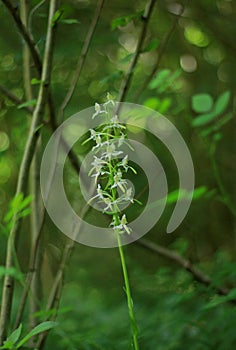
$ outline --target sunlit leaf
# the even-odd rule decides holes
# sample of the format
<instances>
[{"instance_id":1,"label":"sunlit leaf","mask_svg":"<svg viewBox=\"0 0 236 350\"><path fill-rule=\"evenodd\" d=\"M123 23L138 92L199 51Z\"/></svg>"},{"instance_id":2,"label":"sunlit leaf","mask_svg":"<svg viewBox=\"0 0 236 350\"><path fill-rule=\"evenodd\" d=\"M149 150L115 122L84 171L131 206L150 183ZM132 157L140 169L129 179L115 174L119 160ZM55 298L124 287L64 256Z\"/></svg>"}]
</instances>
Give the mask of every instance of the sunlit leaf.
<instances>
[{"instance_id":1,"label":"sunlit leaf","mask_svg":"<svg viewBox=\"0 0 236 350\"><path fill-rule=\"evenodd\" d=\"M34 99L30 100L21 104L16 107L19 109L21 109L25 107L31 106L35 106L37 101L35 100L37 99Z\"/></svg>"},{"instance_id":2,"label":"sunlit leaf","mask_svg":"<svg viewBox=\"0 0 236 350\"><path fill-rule=\"evenodd\" d=\"M150 97L152 98L147 98L149 99L145 100L144 105L145 106L155 110L157 110L160 104L160 100L159 99L155 97Z\"/></svg>"},{"instance_id":3,"label":"sunlit leaf","mask_svg":"<svg viewBox=\"0 0 236 350\"><path fill-rule=\"evenodd\" d=\"M121 27L125 26L129 23L134 19L139 18L143 15L143 11L141 11L139 12L134 14L123 16L121 16L111 21L111 27L113 30L117 28L117 27Z\"/></svg>"},{"instance_id":4,"label":"sunlit leaf","mask_svg":"<svg viewBox=\"0 0 236 350\"><path fill-rule=\"evenodd\" d=\"M18 349L24 344L31 338L34 336L49 330L55 327L57 324L56 322L48 321L47 321L38 325L31 331L17 344L16 349Z\"/></svg>"},{"instance_id":5,"label":"sunlit leaf","mask_svg":"<svg viewBox=\"0 0 236 350\"><path fill-rule=\"evenodd\" d=\"M211 112L212 113L203 114L199 116L192 121L192 126L194 127L198 127L203 126L209 123L214 120L217 116L215 113Z\"/></svg>"},{"instance_id":6,"label":"sunlit leaf","mask_svg":"<svg viewBox=\"0 0 236 350\"><path fill-rule=\"evenodd\" d=\"M148 87L152 90L154 89L161 93L165 92L175 81L180 75L181 74L181 70L177 70L172 73L171 70L167 69L162 69L164 70L159 71L156 76L152 79Z\"/></svg>"},{"instance_id":7,"label":"sunlit leaf","mask_svg":"<svg viewBox=\"0 0 236 350\"><path fill-rule=\"evenodd\" d=\"M208 94L197 94L192 97L192 106L193 110L197 113L203 113L208 112L212 109L213 105L213 98Z\"/></svg>"},{"instance_id":8,"label":"sunlit leaf","mask_svg":"<svg viewBox=\"0 0 236 350\"><path fill-rule=\"evenodd\" d=\"M54 27L61 17L64 11L62 9L58 9L54 14L51 21L51 27Z\"/></svg>"},{"instance_id":9,"label":"sunlit leaf","mask_svg":"<svg viewBox=\"0 0 236 350\"><path fill-rule=\"evenodd\" d=\"M0 348L3 349L13 349L15 344L18 340L21 334L22 330L22 324L20 324L20 326L15 330L14 330L4 343L4 345Z\"/></svg>"},{"instance_id":10,"label":"sunlit leaf","mask_svg":"<svg viewBox=\"0 0 236 350\"><path fill-rule=\"evenodd\" d=\"M151 89L155 89L159 87L160 87L161 84L170 76L171 72L169 69L164 69L160 71L152 80L149 85L150 90Z\"/></svg>"},{"instance_id":11,"label":"sunlit leaf","mask_svg":"<svg viewBox=\"0 0 236 350\"><path fill-rule=\"evenodd\" d=\"M1 278L7 275L12 277L20 281L22 280L22 273L14 267L7 268L4 266L0 266L0 278Z\"/></svg>"},{"instance_id":12,"label":"sunlit leaf","mask_svg":"<svg viewBox=\"0 0 236 350\"><path fill-rule=\"evenodd\" d=\"M32 78L31 80L31 84L33 85L37 85L41 83L43 81L36 78Z\"/></svg>"},{"instance_id":13,"label":"sunlit leaf","mask_svg":"<svg viewBox=\"0 0 236 350\"><path fill-rule=\"evenodd\" d=\"M230 91L227 91L220 95L215 104L214 108L214 112L218 115L222 114L224 112L228 105L230 98L231 94Z\"/></svg>"}]
</instances>

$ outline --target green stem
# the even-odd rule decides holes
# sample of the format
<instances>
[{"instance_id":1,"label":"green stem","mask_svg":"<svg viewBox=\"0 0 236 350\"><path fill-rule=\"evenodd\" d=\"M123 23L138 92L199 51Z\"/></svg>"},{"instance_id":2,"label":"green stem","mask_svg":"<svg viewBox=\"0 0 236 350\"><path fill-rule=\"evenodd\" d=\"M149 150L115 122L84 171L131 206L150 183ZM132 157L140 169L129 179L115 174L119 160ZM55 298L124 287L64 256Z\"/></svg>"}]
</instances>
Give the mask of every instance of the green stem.
<instances>
[{"instance_id":1,"label":"green stem","mask_svg":"<svg viewBox=\"0 0 236 350\"><path fill-rule=\"evenodd\" d=\"M125 258L122 244L121 243L120 235L121 234L117 233L117 238L119 251L122 269L124 279L126 296L127 296L127 302L130 320L132 333L133 339L133 345L135 350L139 350L138 337L138 329L134 313L133 304L131 293L131 291L128 274ZM118 216L119 215L115 214L115 219L118 220Z\"/></svg>"}]
</instances>

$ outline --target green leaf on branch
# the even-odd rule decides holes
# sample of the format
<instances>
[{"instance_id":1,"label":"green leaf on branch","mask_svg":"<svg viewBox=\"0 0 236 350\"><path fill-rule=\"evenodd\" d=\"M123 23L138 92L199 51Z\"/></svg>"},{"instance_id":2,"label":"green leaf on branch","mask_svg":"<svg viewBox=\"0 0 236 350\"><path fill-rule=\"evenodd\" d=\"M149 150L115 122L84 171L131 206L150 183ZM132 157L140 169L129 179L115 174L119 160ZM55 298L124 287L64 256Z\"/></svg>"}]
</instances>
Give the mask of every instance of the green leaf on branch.
<instances>
[{"instance_id":1,"label":"green leaf on branch","mask_svg":"<svg viewBox=\"0 0 236 350\"><path fill-rule=\"evenodd\" d=\"M23 345L30 339L34 336L49 330L55 327L57 324L56 322L48 321L47 321L38 325L24 337L18 342L22 332L22 324L14 331L11 334L0 348L1 349L9 349L13 350L22 348Z\"/></svg>"},{"instance_id":2,"label":"green leaf on branch","mask_svg":"<svg viewBox=\"0 0 236 350\"><path fill-rule=\"evenodd\" d=\"M130 62L130 61L134 56L134 54L132 53L130 54L129 54L122 59L121 60L122 65L124 63Z\"/></svg>"},{"instance_id":3,"label":"green leaf on branch","mask_svg":"<svg viewBox=\"0 0 236 350\"><path fill-rule=\"evenodd\" d=\"M233 115L231 113L227 113L226 115L219 119L212 125L211 125L208 127L203 129L200 134L201 134L202 137L204 137L208 136L213 133L216 132L230 120L232 119Z\"/></svg>"},{"instance_id":4,"label":"green leaf on branch","mask_svg":"<svg viewBox=\"0 0 236 350\"><path fill-rule=\"evenodd\" d=\"M162 93L164 93L171 85L175 83L176 79L180 76L181 72L181 70L177 70L173 72L172 73L170 69L164 69L157 73L157 74L151 81L149 84L148 88L152 90L157 90L157 92Z\"/></svg>"},{"instance_id":5,"label":"green leaf on branch","mask_svg":"<svg viewBox=\"0 0 236 350\"><path fill-rule=\"evenodd\" d=\"M146 106L157 111L162 114L167 112L168 110L171 106L172 101L171 99L167 97L161 100L159 98L155 97L150 97L152 98L148 98L144 103L144 106Z\"/></svg>"},{"instance_id":6,"label":"green leaf on branch","mask_svg":"<svg viewBox=\"0 0 236 350\"><path fill-rule=\"evenodd\" d=\"M60 19L62 16L64 12L62 9L58 9L54 14L51 21L51 27L54 27Z\"/></svg>"},{"instance_id":7,"label":"green leaf on branch","mask_svg":"<svg viewBox=\"0 0 236 350\"><path fill-rule=\"evenodd\" d=\"M61 19L60 22L61 23L70 25L71 24L80 24L80 22L76 19Z\"/></svg>"},{"instance_id":8,"label":"green leaf on branch","mask_svg":"<svg viewBox=\"0 0 236 350\"><path fill-rule=\"evenodd\" d=\"M220 95L215 104L214 108L214 112L218 115L222 114L224 112L228 105L230 98L231 94L230 91L227 91Z\"/></svg>"},{"instance_id":9,"label":"green leaf on branch","mask_svg":"<svg viewBox=\"0 0 236 350\"><path fill-rule=\"evenodd\" d=\"M193 120L192 125L194 127L200 127L205 125L209 123L221 115L226 109L228 105L230 99L230 95L231 95L230 90L225 92L219 96L214 105L212 109L212 99L209 95L205 94L201 94L193 96L192 103L192 107L195 111L196 112L207 112L209 113L204 113L200 115ZM211 109L210 111L208 110Z\"/></svg>"},{"instance_id":10,"label":"green leaf on branch","mask_svg":"<svg viewBox=\"0 0 236 350\"><path fill-rule=\"evenodd\" d=\"M31 331L17 344L16 349L18 349L24 344L31 338L34 336L49 330L53 328L57 325L57 323L52 321L47 321L38 325Z\"/></svg>"},{"instance_id":11,"label":"green leaf on branch","mask_svg":"<svg viewBox=\"0 0 236 350\"><path fill-rule=\"evenodd\" d=\"M217 117L217 115L215 113L211 112L212 113L203 114L193 120L192 125L194 127L198 127L203 126L209 123Z\"/></svg>"},{"instance_id":12,"label":"green leaf on branch","mask_svg":"<svg viewBox=\"0 0 236 350\"><path fill-rule=\"evenodd\" d=\"M2 349L14 349L14 346L16 342L17 342L21 334L22 330L22 324L20 324L20 325L16 330L11 333L11 334L6 340L1 348Z\"/></svg>"},{"instance_id":13,"label":"green leaf on branch","mask_svg":"<svg viewBox=\"0 0 236 350\"><path fill-rule=\"evenodd\" d=\"M34 85L38 85L43 81L36 78L32 78L31 80L31 84Z\"/></svg>"},{"instance_id":14,"label":"green leaf on branch","mask_svg":"<svg viewBox=\"0 0 236 350\"><path fill-rule=\"evenodd\" d=\"M159 40L155 38L142 50L143 54L145 52L149 52L154 50L158 47L160 42L159 41Z\"/></svg>"},{"instance_id":15,"label":"green leaf on branch","mask_svg":"<svg viewBox=\"0 0 236 350\"><path fill-rule=\"evenodd\" d=\"M112 30L116 29L118 27L123 27L130 23L133 20L137 18L139 18L143 15L144 11L141 11L134 14L123 16L116 18L113 21L112 19L111 26Z\"/></svg>"},{"instance_id":16,"label":"green leaf on branch","mask_svg":"<svg viewBox=\"0 0 236 350\"><path fill-rule=\"evenodd\" d=\"M37 101L35 100L37 99L34 99L30 100L21 104L16 107L19 109L21 109L25 107L31 106L35 106Z\"/></svg>"},{"instance_id":17,"label":"green leaf on branch","mask_svg":"<svg viewBox=\"0 0 236 350\"><path fill-rule=\"evenodd\" d=\"M18 219L27 216L30 212L30 204L33 198L31 195L24 198L22 193L19 193L18 195L13 198L10 204L10 207L4 218L4 222L8 224L11 227L14 216L17 216Z\"/></svg>"},{"instance_id":18,"label":"green leaf on branch","mask_svg":"<svg viewBox=\"0 0 236 350\"><path fill-rule=\"evenodd\" d=\"M17 269L14 267L7 268L4 266L0 266L0 278L1 278L7 275L12 277L19 281L22 281L22 277L23 277L21 272Z\"/></svg>"}]
</instances>

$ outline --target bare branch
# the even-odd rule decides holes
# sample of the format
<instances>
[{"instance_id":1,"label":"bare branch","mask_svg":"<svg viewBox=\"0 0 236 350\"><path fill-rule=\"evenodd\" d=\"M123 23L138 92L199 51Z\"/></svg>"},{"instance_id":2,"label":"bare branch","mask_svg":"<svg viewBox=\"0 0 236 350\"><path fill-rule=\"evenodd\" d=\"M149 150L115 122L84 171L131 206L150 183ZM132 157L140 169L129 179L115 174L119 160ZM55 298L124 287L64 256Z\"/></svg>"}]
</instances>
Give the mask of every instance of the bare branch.
<instances>
[{"instance_id":1,"label":"bare branch","mask_svg":"<svg viewBox=\"0 0 236 350\"><path fill-rule=\"evenodd\" d=\"M10 0L2 0L2 1L10 13L14 20L21 34L28 46L35 64L36 68L39 72L41 72L42 66L42 64L38 53L35 44L31 38L25 26L22 22L18 12L18 8L17 5L13 5Z\"/></svg>"},{"instance_id":2,"label":"bare branch","mask_svg":"<svg viewBox=\"0 0 236 350\"><path fill-rule=\"evenodd\" d=\"M145 239L141 239L134 242L137 244L173 262L180 266L187 271L191 273L194 279L203 284L206 286L208 286L212 285L212 279L206 274L199 269L194 266L189 260L180 255L175 251L173 251L169 249L159 245L149 240ZM220 295L228 295L230 291L229 289L222 287L215 287L216 292ZM236 300L232 300L230 301L236 304Z\"/></svg>"},{"instance_id":3,"label":"bare branch","mask_svg":"<svg viewBox=\"0 0 236 350\"><path fill-rule=\"evenodd\" d=\"M34 277L36 271L37 259L37 255L39 244L39 242L44 224L45 220L45 208L43 208L43 210L41 214L40 221L38 228L37 236L35 239L33 247L30 255L29 270L27 274L25 282L24 287L19 304L18 312L16 316L14 326L13 328L15 329L19 327L24 310L27 298L30 291L31 282Z\"/></svg>"},{"instance_id":4,"label":"bare branch","mask_svg":"<svg viewBox=\"0 0 236 350\"><path fill-rule=\"evenodd\" d=\"M63 251L62 256L61 262L54 280L48 300L46 308L47 312L48 311L53 308L58 309L59 305L60 296L62 291L63 282L65 267L66 269L66 264L76 242L70 239L69 239ZM37 345L38 350L42 349L42 347L44 343L47 336L47 333L43 333L39 338ZM91 210L91 206L87 204L83 208L80 215L81 218L85 217L86 214ZM75 228L75 231L73 235L75 238L80 232L81 226ZM93 192L95 187L91 186L89 190L89 195L91 196ZM56 317L56 313L51 319Z\"/></svg>"},{"instance_id":5,"label":"bare branch","mask_svg":"<svg viewBox=\"0 0 236 350\"><path fill-rule=\"evenodd\" d=\"M14 104L19 105L26 102L20 99L14 94L9 90L2 85L0 85L0 93L5 96L8 100L12 101ZM21 108L27 111L27 112L31 114L33 113L33 109L31 107L27 106Z\"/></svg>"},{"instance_id":6,"label":"bare branch","mask_svg":"<svg viewBox=\"0 0 236 350\"><path fill-rule=\"evenodd\" d=\"M153 68L151 73L144 82L141 87L136 94L134 98L134 101L137 101L142 93L144 91L145 91L150 82L153 78L157 72L159 68L161 61L162 58L169 41L175 29L179 19L183 13L184 11L184 7L182 7L182 8L178 15L175 16L173 23L170 29L166 34L164 37L163 41L162 41L158 50L158 55L157 60Z\"/></svg>"},{"instance_id":7,"label":"bare branch","mask_svg":"<svg viewBox=\"0 0 236 350\"><path fill-rule=\"evenodd\" d=\"M10 0L2 0L2 1L5 5L9 11L15 22L19 30L19 31L27 44L33 60L36 69L39 77L41 76L42 68L42 64L40 56L37 50L36 45L31 35L27 30L26 26L22 23L21 19L18 13L17 7L16 7L12 5ZM55 119L55 111L52 96L50 90L48 93L48 104L50 116L50 119Z\"/></svg>"},{"instance_id":8,"label":"bare branch","mask_svg":"<svg viewBox=\"0 0 236 350\"><path fill-rule=\"evenodd\" d=\"M154 6L156 0L151 0L149 3L145 13L142 17L143 23L136 50L125 77L122 83L119 94L118 101L120 102L124 101L131 82L132 77L134 69L137 63L139 56L140 55L142 46L145 39L148 24L153 10Z\"/></svg>"},{"instance_id":9,"label":"bare branch","mask_svg":"<svg viewBox=\"0 0 236 350\"><path fill-rule=\"evenodd\" d=\"M79 79L82 70L84 65L89 48L95 32L96 27L102 11L105 0L99 0L97 4L97 7L95 11L94 16L87 34L82 50L81 54L78 61L77 67L74 74L70 87L60 107L59 112L59 123L62 119L64 111L72 97Z\"/></svg>"},{"instance_id":10,"label":"bare branch","mask_svg":"<svg viewBox=\"0 0 236 350\"><path fill-rule=\"evenodd\" d=\"M19 178L18 176L16 195L23 193L24 197L27 193L27 187L30 165L34 154L38 136L38 132L37 129L42 121L46 103L50 81L50 76L52 64L53 49L55 26L52 26L52 19L55 13L57 6L57 0L51 0L50 5L48 23L45 50L43 62L42 74L40 87L37 101L33 116L32 122L29 134L24 153L19 172ZM10 318L12 301L14 286L14 280L10 275L5 275L2 296L2 302L0 320L0 343L1 345L6 335L6 331ZM5 266L8 269L14 265L14 249L16 237L18 236L20 227L21 220L15 215L12 228L8 238L6 260ZM13 7L14 11L14 15L17 19L18 14ZM8 0L3 2L9 4Z\"/></svg>"}]
</instances>

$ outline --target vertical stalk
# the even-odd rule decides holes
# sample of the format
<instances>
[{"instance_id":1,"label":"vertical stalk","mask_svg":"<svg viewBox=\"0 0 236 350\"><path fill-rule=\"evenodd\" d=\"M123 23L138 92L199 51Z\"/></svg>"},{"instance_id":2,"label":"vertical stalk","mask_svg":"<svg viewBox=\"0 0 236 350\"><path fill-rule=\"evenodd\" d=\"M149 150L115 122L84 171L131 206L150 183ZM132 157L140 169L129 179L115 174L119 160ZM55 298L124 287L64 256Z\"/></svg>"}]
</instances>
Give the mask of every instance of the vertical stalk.
<instances>
[{"instance_id":1,"label":"vertical stalk","mask_svg":"<svg viewBox=\"0 0 236 350\"><path fill-rule=\"evenodd\" d=\"M136 321L134 313L133 303L132 298L131 291L128 274L125 258L122 243L121 245L120 234L118 233L117 235L118 245L121 263L124 280L125 286L125 290L127 298L127 302L130 320L132 333L133 339L133 345L135 350L139 350L138 339L138 330Z\"/></svg>"},{"instance_id":2,"label":"vertical stalk","mask_svg":"<svg viewBox=\"0 0 236 350\"><path fill-rule=\"evenodd\" d=\"M138 329L135 317L131 292L128 273L123 248L120 237L120 233L118 231L117 236L117 238L120 258L122 270L125 286L125 291L127 299L128 310L130 321L133 340L133 344L134 350L139 350L138 337ZM117 206L116 211L113 215L113 220L115 224L115 226L119 225L119 221L120 221L118 214L118 212L119 208ZM114 182L113 176L114 176L113 172L113 168L112 164L108 164L110 173L110 180ZM115 188L111 190L113 199L115 202L117 196L117 192ZM117 134L116 130L114 130L114 133Z\"/></svg>"},{"instance_id":3,"label":"vertical stalk","mask_svg":"<svg viewBox=\"0 0 236 350\"><path fill-rule=\"evenodd\" d=\"M49 89L52 66L53 49L54 39L54 26L52 26L52 20L57 8L57 0L51 0L50 5L47 32L41 81L42 80L40 87L36 105L33 115L32 121L19 172L17 183L16 195L23 193L24 198L27 194L27 189L30 165L34 155L39 134L37 130L39 126L42 122ZM0 319L0 344L1 346L6 336L6 335L11 316L12 302L14 287L14 278L8 274L4 278ZM13 219L13 225L8 237L6 257L6 262L5 264L7 270L14 266L14 253L16 238L19 234L21 220L15 215Z\"/></svg>"},{"instance_id":4,"label":"vertical stalk","mask_svg":"<svg viewBox=\"0 0 236 350\"><path fill-rule=\"evenodd\" d=\"M30 218L31 222L31 244L29 265L29 269L32 268L30 263L34 258L36 262L35 267L36 265L35 271L33 275L31 283L30 306L30 329L34 328L36 325L36 319L32 316L38 309L36 302L36 300L39 300L40 292L40 286L38 270L40 261L39 260L39 254L38 250L34 249L35 243L36 245L38 232L39 232L41 208L40 201L41 201L40 194L39 173L40 165L40 159L39 159L41 144L41 136L39 136L36 147L35 154L33 158L31 167L30 172L30 191L33 197L31 204L31 214ZM33 94L31 82L31 58L30 51L28 46L24 41L23 46L23 74L24 86L26 101L33 100ZM20 0L20 17L23 24L28 32L31 39L33 40L33 36L29 24L29 0ZM36 254L36 258L32 257L32 254ZM20 321L18 319L18 324Z\"/></svg>"}]
</instances>

